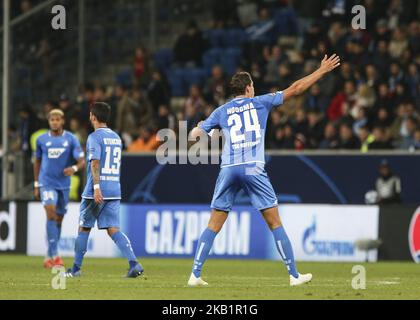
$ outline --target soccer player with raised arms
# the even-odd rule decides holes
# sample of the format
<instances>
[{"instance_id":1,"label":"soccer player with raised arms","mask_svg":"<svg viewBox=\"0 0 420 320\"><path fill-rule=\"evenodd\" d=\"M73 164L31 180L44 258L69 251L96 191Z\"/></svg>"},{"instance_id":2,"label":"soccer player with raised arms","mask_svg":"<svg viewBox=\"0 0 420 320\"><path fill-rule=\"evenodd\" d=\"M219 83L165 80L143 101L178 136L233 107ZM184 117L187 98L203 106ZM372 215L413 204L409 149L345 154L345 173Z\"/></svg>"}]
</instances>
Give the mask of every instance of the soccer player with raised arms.
<instances>
[{"instance_id":1,"label":"soccer player with raised arms","mask_svg":"<svg viewBox=\"0 0 420 320\"><path fill-rule=\"evenodd\" d=\"M108 234L118 247L123 255L127 258L129 265L127 277L131 278L135 278L143 274L143 268L139 263L134 253L130 242L126 235L120 231L120 226L119 217L121 194L120 177L120 172L122 149L122 142L118 134L111 130L107 126L111 112L111 108L107 103L97 102L92 105L90 115L90 121L95 131L89 135L87 142L87 158L88 162L87 171L87 182L82 197L80 208L79 233L75 245L75 257L73 267L69 269L65 275L67 277L76 277L81 276L81 269L84 255L87 251L88 241L90 231L97 221L98 229L106 229Z\"/></svg>"},{"instance_id":2,"label":"soccer player with raised arms","mask_svg":"<svg viewBox=\"0 0 420 320\"><path fill-rule=\"evenodd\" d=\"M64 114L62 110L58 109L54 109L48 113L49 132L38 137L36 143L35 159L33 168L34 174L34 194L36 199L41 199L45 209L47 217L47 225L46 225L48 244L48 249L44 264L44 268L51 268L57 265L63 265L63 261L58 254L58 244L60 239L62 222L67 210L69 200L70 184L70 176L84 168L85 164L84 153L77 138L71 133L64 129Z\"/></svg>"},{"instance_id":3,"label":"soccer player with raised arms","mask_svg":"<svg viewBox=\"0 0 420 320\"><path fill-rule=\"evenodd\" d=\"M196 139L205 133L211 135L213 129L222 129L225 140L222 155L221 169L216 184L211 206L212 211L208 227L202 234L198 242L192 272L188 282L188 286L204 286L209 284L201 278L202 268L209 254L216 236L222 228L231 210L236 195L241 188L248 194L254 207L260 211L273 234L277 249L288 270L291 286L295 286L310 282L312 278L312 274L301 274L297 271L292 246L279 217L277 198L265 169L265 149L264 142L266 125L269 114L273 108L281 105L287 100L304 92L324 76L335 69L340 65L340 58L335 54L330 57L325 56L319 68L313 73L297 81L284 91L255 97L253 82L249 73L240 72L233 76L231 83L231 89L235 99L217 108L207 119L191 131L191 138Z\"/></svg>"}]
</instances>

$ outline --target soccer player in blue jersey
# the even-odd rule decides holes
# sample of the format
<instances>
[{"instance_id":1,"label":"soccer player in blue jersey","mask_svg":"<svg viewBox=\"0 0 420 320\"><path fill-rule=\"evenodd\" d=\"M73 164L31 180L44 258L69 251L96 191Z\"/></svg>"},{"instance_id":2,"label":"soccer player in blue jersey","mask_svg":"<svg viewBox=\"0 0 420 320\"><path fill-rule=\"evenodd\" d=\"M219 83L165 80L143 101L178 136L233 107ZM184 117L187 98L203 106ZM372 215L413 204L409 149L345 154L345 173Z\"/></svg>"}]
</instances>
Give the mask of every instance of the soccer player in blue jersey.
<instances>
[{"instance_id":1,"label":"soccer player in blue jersey","mask_svg":"<svg viewBox=\"0 0 420 320\"><path fill-rule=\"evenodd\" d=\"M99 229L106 229L108 234L119 248L123 255L127 258L129 265L127 277L134 278L143 275L143 268L138 262L133 250L130 242L126 235L120 231L120 226L119 217L121 193L120 178L120 170L122 150L122 142L119 136L107 126L111 112L110 106L105 103L98 102L92 105L90 116L90 121L95 131L88 137L87 144L87 158L88 162L87 171L87 183L84 190L80 207L79 233L75 245L75 258L73 267L69 269L65 275L67 277L76 277L81 275L81 270L83 258L87 250L88 240L90 231L94 226L96 221Z\"/></svg>"},{"instance_id":2,"label":"soccer player in blue jersey","mask_svg":"<svg viewBox=\"0 0 420 320\"><path fill-rule=\"evenodd\" d=\"M241 72L232 77L231 90L235 96L233 100L215 110L207 119L192 130L191 135L193 139L198 139L203 133L212 134L212 129L222 129L225 140L221 168L217 181L211 206L212 211L208 227L202 234L198 242L192 272L188 282L188 286L202 286L209 285L201 277L202 268L209 254L216 236L220 231L225 222L232 207L236 195L241 188L249 195L253 206L260 211L273 234L277 249L288 270L290 285L295 286L309 282L312 278L312 274L300 274L295 265L293 249L279 217L277 198L265 169L264 141L266 125L269 114L273 108L281 105L287 100L304 92L326 74L332 71L340 65L340 57L333 55L322 60L321 65L315 72L297 81L284 91L255 97L252 78L249 73Z\"/></svg>"},{"instance_id":3,"label":"soccer player in blue jersey","mask_svg":"<svg viewBox=\"0 0 420 320\"><path fill-rule=\"evenodd\" d=\"M41 199L46 211L47 219L47 227L48 251L44 263L44 268L50 268L56 265L63 265L63 261L58 254L58 244L60 239L62 222L67 210L69 200L70 182L70 176L83 169L85 165L84 153L77 138L71 133L64 130L64 113L58 109L54 109L48 115L48 119L50 128L49 132L37 137L36 146L34 168L34 194L36 199Z\"/></svg>"}]
</instances>

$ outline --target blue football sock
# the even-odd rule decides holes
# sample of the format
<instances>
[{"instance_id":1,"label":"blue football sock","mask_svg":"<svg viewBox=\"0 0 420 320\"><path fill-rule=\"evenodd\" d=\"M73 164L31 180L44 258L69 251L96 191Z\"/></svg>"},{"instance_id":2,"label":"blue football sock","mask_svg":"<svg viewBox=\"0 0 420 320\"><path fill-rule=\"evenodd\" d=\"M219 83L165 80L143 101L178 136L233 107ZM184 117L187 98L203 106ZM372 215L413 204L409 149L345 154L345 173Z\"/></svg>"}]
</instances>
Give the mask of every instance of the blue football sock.
<instances>
[{"instance_id":1,"label":"blue football sock","mask_svg":"<svg viewBox=\"0 0 420 320\"><path fill-rule=\"evenodd\" d=\"M86 254L87 250L89 235L89 233L85 232L80 232L76 240L75 245L75 258L74 262L73 271L77 271L81 268L84 256Z\"/></svg>"},{"instance_id":2,"label":"blue football sock","mask_svg":"<svg viewBox=\"0 0 420 320\"><path fill-rule=\"evenodd\" d=\"M57 247L58 231L57 224L55 220L47 220L47 229L48 249L48 255L51 259L58 255L57 254Z\"/></svg>"},{"instance_id":3,"label":"blue football sock","mask_svg":"<svg viewBox=\"0 0 420 320\"><path fill-rule=\"evenodd\" d=\"M272 231L273 233L277 248L283 261L285 264L290 275L296 278L298 277L298 273L295 264L293 250L290 241L283 227L280 227Z\"/></svg>"},{"instance_id":4,"label":"blue football sock","mask_svg":"<svg viewBox=\"0 0 420 320\"><path fill-rule=\"evenodd\" d=\"M114 234L111 237L122 253L127 259L129 261L130 267L132 269L131 265L134 264L134 266L138 264L138 262L133 250L130 242L128 238L125 234L120 231L119 231Z\"/></svg>"},{"instance_id":5,"label":"blue football sock","mask_svg":"<svg viewBox=\"0 0 420 320\"><path fill-rule=\"evenodd\" d=\"M61 224L57 224L57 231L58 229L57 236L57 252L58 250L61 237L62 226Z\"/></svg>"},{"instance_id":6,"label":"blue football sock","mask_svg":"<svg viewBox=\"0 0 420 320\"><path fill-rule=\"evenodd\" d=\"M208 256L213 245L214 240L217 234L211 230L210 229L206 229L202 234L198 242L192 272L197 278L201 277L201 274L202 268Z\"/></svg>"}]
</instances>

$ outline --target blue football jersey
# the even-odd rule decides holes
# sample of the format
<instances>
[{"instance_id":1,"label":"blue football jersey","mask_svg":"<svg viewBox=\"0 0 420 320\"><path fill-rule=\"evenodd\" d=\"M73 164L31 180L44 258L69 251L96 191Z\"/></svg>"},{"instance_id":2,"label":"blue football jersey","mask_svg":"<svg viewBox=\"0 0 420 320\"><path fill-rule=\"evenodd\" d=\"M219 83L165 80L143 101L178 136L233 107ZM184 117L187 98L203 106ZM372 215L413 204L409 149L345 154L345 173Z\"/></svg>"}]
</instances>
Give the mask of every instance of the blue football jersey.
<instances>
[{"instance_id":1,"label":"blue football jersey","mask_svg":"<svg viewBox=\"0 0 420 320\"><path fill-rule=\"evenodd\" d=\"M40 186L60 190L70 189L70 177L66 177L63 173L64 169L74 164L76 160L84 157L84 153L78 140L73 134L65 130L61 136L54 136L49 132L42 135L37 138L36 145L35 157L41 160L41 166L39 178Z\"/></svg>"},{"instance_id":2,"label":"blue football jersey","mask_svg":"<svg viewBox=\"0 0 420 320\"><path fill-rule=\"evenodd\" d=\"M201 124L201 128L209 134L214 129L222 129L225 142L223 149L221 167L225 167L251 163L265 163L265 135L267 120L270 113L273 107L283 104L283 91L251 98L237 98L219 107Z\"/></svg>"},{"instance_id":3,"label":"blue football jersey","mask_svg":"<svg viewBox=\"0 0 420 320\"><path fill-rule=\"evenodd\" d=\"M87 169L87 182L82 197L86 199L94 199L94 186L90 163L93 160L100 160L100 187L104 200L114 200L121 199L120 170L122 151L122 142L118 134L108 128L99 128L96 131L89 135L87 142L87 158L88 162Z\"/></svg>"}]
</instances>

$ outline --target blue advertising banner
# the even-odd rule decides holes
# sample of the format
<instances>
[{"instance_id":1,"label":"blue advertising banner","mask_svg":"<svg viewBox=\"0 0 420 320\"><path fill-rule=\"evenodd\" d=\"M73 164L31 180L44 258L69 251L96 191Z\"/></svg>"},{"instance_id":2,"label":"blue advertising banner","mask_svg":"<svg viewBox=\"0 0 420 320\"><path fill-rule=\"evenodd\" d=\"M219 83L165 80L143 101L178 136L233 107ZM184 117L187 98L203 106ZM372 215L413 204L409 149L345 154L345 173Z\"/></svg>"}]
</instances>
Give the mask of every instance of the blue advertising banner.
<instances>
[{"instance_id":1,"label":"blue advertising banner","mask_svg":"<svg viewBox=\"0 0 420 320\"><path fill-rule=\"evenodd\" d=\"M365 193L375 188L375 182L379 175L378 168L382 159L387 159L394 173L400 177L402 182L402 200L404 204L420 204L420 195L418 191L420 178L419 155L358 155L354 156L346 155L342 156L302 155L287 155L285 156L268 156L266 168L278 197L279 203L317 203L340 204L365 204ZM122 184L123 202L150 204L171 203L182 203L197 204L210 203L219 170L219 165L159 165L154 156L124 156L122 163ZM249 199L246 194L240 193L236 199L236 205L250 205Z\"/></svg>"}]
</instances>

